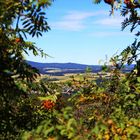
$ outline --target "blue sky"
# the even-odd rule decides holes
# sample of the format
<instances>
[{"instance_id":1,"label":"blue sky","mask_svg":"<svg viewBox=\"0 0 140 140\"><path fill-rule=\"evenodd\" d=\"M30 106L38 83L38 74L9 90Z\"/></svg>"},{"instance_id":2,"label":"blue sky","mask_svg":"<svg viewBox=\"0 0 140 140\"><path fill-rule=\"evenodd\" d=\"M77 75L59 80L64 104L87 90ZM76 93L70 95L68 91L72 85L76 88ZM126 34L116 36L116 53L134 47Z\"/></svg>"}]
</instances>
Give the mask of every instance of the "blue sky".
<instances>
[{"instance_id":1,"label":"blue sky","mask_svg":"<svg viewBox=\"0 0 140 140\"><path fill-rule=\"evenodd\" d=\"M121 23L123 19L120 15L119 11L115 11L114 16L109 16L110 6L102 2L100 5L93 4L91 0L55 0L52 6L45 10L47 13L48 23L52 30L42 35L44 36L40 38L30 38L30 42L31 41L35 42L38 47L44 50L48 54L53 57L44 59L40 57L35 57L30 54L30 56L26 56L26 59L38 62L48 63L49 62L55 62L64 63L71 62L85 64L99 64L99 60L104 60L107 55L108 59L112 56L117 52L121 52L125 47L133 42L134 38L133 34L129 32L129 28L124 31L121 31Z\"/></svg>"}]
</instances>

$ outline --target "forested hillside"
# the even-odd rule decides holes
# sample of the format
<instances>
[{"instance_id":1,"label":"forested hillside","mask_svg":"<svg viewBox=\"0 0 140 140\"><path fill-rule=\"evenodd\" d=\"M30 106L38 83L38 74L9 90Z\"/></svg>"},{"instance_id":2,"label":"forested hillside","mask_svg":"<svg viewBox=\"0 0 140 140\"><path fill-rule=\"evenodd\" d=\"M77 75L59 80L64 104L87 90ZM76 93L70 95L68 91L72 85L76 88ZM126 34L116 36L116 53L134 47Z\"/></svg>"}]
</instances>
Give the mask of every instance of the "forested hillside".
<instances>
[{"instance_id":1,"label":"forested hillside","mask_svg":"<svg viewBox=\"0 0 140 140\"><path fill-rule=\"evenodd\" d=\"M103 65L87 65L83 64L71 63L42 63L30 61L27 61L27 63L31 65L33 67L37 68L41 74L55 74L53 73L54 72L50 73L49 70L60 70L60 72L62 75L68 73L83 73L87 71L85 70L89 67L93 73L101 72L102 70ZM130 65L124 65L123 69L122 67L122 72L127 73L125 72L130 72L134 69L135 65L136 64L132 64ZM57 72L54 73L57 74Z\"/></svg>"}]
</instances>

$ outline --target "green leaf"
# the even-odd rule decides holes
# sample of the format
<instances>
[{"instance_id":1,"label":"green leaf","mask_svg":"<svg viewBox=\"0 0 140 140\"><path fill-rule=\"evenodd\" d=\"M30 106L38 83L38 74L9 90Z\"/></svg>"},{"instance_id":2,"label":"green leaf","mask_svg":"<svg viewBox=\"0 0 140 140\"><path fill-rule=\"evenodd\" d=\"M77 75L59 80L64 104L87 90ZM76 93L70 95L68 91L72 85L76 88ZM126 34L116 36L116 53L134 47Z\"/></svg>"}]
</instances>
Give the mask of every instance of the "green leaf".
<instances>
[{"instance_id":1,"label":"green leaf","mask_svg":"<svg viewBox=\"0 0 140 140\"><path fill-rule=\"evenodd\" d=\"M31 26L31 23L27 23L27 24L23 26L23 28L27 28L30 24Z\"/></svg>"},{"instance_id":2,"label":"green leaf","mask_svg":"<svg viewBox=\"0 0 140 140\"><path fill-rule=\"evenodd\" d=\"M120 140L119 136L116 134L115 133L114 140Z\"/></svg>"},{"instance_id":3,"label":"green leaf","mask_svg":"<svg viewBox=\"0 0 140 140\"><path fill-rule=\"evenodd\" d=\"M101 124L100 127L101 127L101 131L103 131L107 129L107 127L105 125Z\"/></svg>"},{"instance_id":4,"label":"green leaf","mask_svg":"<svg viewBox=\"0 0 140 140\"><path fill-rule=\"evenodd\" d=\"M133 99L137 96L136 95L131 93L129 94L124 98L127 99Z\"/></svg>"},{"instance_id":5,"label":"green leaf","mask_svg":"<svg viewBox=\"0 0 140 140\"><path fill-rule=\"evenodd\" d=\"M42 132L43 126L41 125L37 127L36 132L38 134L40 134Z\"/></svg>"},{"instance_id":6,"label":"green leaf","mask_svg":"<svg viewBox=\"0 0 140 140\"><path fill-rule=\"evenodd\" d=\"M140 98L137 103L138 103L138 106L140 106Z\"/></svg>"},{"instance_id":7,"label":"green leaf","mask_svg":"<svg viewBox=\"0 0 140 140\"><path fill-rule=\"evenodd\" d=\"M45 137L46 137L50 134L55 130L54 127L54 126L50 127L49 129L49 127L43 131Z\"/></svg>"},{"instance_id":8,"label":"green leaf","mask_svg":"<svg viewBox=\"0 0 140 140\"><path fill-rule=\"evenodd\" d=\"M60 133L62 136L66 136L67 134L67 133L66 129L62 129L60 132Z\"/></svg>"},{"instance_id":9,"label":"green leaf","mask_svg":"<svg viewBox=\"0 0 140 140\"><path fill-rule=\"evenodd\" d=\"M137 77L137 80L140 84L140 77Z\"/></svg>"},{"instance_id":10,"label":"green leaf","mask_svg":"<svg viewBox=\"0 0 140 140\"><path fill-rule=\"evenodd\" d=\"M75 119L73 118L69 119L69 120L67 124L67 129L69 130L73 129L74 126L75 128L77 124Z\"/></svg>"},{"instance_id":11,"label":"green leaf","mask_svg":"<svg viewBox=\"0 0 140 140\"><path fill-rule=\"evenodd\" d=\"M43 97L39 97L37 98L41 101L46 100L51 100L55 102L56 102L57 98L57 96L55 95L48 95L50 96Z\"/></svg>"},{"instance_id":12,"label":"green leaf","mask_svg":"<svg viewBox=\"0 0 140 140\"><path fill-rule=\"evenodd\" d=\"M96 134L100 133L99 132L99 126L98 125L93 128L95 129L92 129L92 132Z\"/></svg>"}]
</instances>

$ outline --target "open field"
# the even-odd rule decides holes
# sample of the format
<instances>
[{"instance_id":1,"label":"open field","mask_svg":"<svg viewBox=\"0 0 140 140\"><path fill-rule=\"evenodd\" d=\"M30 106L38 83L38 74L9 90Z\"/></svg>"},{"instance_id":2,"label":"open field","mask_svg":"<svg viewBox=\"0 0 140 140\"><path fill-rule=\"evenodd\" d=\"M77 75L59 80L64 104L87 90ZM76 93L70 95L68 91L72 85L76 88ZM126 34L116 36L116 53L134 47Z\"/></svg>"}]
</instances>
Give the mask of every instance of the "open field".
<instances>
[{"instance_id":1,"label":"open field","mask_svg":"<svg viewBox=\"0 0 140 140\"><path fill-rule=\"evenodd\" d=\"M40 75L42 76L38 79L40 79L44 81L59 82L65 82L73 79L74 78L76 80L81 80L79 81L84 80L84 77L88 78L90 80L98 80L96 79L107 77L105 78L110 77L110 74L108 73L100 72L98 73L87 73L89 74L85 73L68 73L64 74L61 76L54 75L50 75L44 74L46 75Z\"/></svg>"}]
</instances>

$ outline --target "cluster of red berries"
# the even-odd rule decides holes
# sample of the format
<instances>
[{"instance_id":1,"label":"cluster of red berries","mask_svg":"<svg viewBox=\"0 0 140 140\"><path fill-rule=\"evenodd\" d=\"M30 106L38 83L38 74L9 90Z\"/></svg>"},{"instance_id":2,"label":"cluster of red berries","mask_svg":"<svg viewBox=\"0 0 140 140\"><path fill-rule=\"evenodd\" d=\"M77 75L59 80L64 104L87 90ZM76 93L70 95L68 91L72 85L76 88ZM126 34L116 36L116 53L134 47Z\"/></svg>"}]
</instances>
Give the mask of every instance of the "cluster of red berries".
<instances>
[{"instance_id":1,"label":"cluster of red berries","mask_svg":"<svg viewBox=\"0 0 140 140\"><path fill-rule=\"evenodd\" d=\"M16 38L15 41L17 43L21 42L21 39L20 38Z\"/></svg>"},{"instance_id":2,"label":"cluster of red berries","mask_svg":"<svg viewBox=\"0 0 140 140\"><path fill-rule=\"evenodd\" d=\"M124 4L128 7L126 8L136 8L140 7L140 3L139 0L134 0L133 2L130 0L124 0ZM113 5L115 1L121 2L119 1L121 0L104 0L104 2L110 5Z\"/></svg>"},{"instance_id":3,"label":"cluster of red berries","mask_svg":"<svg viewBox=\"0 0 140 140\"><path fill-rule=\"evenodd\" d=\"M55 103L53 101L49 100L45 100L43 103L43 105L44 109L48 109L48 110L53 108L55 105Z\"/></svg>"},{"instance_id":4,"label":"cluster of red berries","mask_svg":"<svg viewBox=\"0 0 140 140\"><path fill-rule=\"evenodd\" d=\"M105 3L112 5L114 2L114 0L104 0Z\"/></svg>"},{"instance_id":5,"label":"cluster of red berries","mask_svg":"<svg viewBox=\"0 0 140 140\"><path fill-rule=\"evenodd\" d=\"M126 3L127 8L138 8L140 6L140 2L139 4L138 0L134 0L133 2L130 0L124 0L125 5Z\"/></svg>"}]
</instances>

